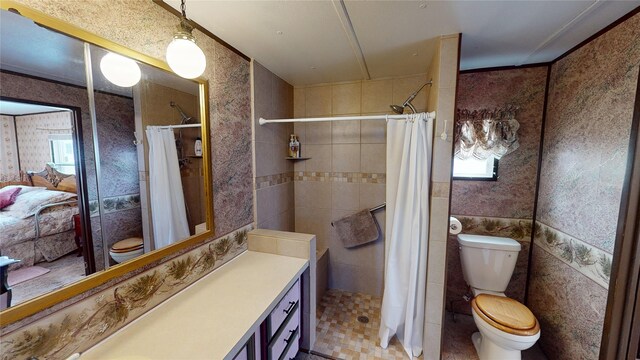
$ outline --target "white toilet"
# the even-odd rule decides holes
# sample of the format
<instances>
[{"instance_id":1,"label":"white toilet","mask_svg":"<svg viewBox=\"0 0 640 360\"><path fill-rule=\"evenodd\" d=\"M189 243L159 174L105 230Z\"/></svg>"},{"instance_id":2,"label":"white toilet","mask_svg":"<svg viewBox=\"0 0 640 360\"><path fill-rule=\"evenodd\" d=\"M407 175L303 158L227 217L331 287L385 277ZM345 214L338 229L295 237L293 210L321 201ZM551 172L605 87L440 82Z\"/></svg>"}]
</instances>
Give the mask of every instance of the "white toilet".
<instances>
[{"instance_id":1,"label":"white toilet","mask_svg":"<svg viewBox=\"0 0 640 360\"><path fill-rule=\"evenodd\" d=\"M143 254L144 250L143 239L136 237L131 237L117 242L110 248L109 253L112 259L117 263L122 263L137 257Z\"/></svg>"},{"instance_id":2,"label":"white toilet","mask_svg":"<svg viewBox=\"0 0 640 360\"><path fill-rule=\"evenodd\" d=\"M477 235L459 234L458 239L464 278L472 290L474 298L471 302L473 318L479 330L471 336L480 360L521 360L521 351L532 347L540 336L540 327L536 318L526 306L513 299L506 297L504 293L513 273L521 245L516 241L509 238Z\"/></svg>"}]
</instances>

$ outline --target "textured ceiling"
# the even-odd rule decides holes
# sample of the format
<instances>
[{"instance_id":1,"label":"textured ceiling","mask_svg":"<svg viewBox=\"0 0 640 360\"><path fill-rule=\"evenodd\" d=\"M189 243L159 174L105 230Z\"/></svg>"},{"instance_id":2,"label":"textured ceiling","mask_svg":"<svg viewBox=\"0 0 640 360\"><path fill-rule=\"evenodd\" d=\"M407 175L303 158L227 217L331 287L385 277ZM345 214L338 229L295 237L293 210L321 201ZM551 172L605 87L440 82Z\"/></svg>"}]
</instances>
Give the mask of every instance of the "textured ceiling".
<instances>
[{"instance_id":1,"label":"textured ceiling","mask_svg":"<svg viewBox=\"0 0 640 360\"><path fill-rule=\"evenodd\" d=\"M426 72L440 35L463 33L461 57L461 68L466 69L535 63L552 60L633 9L640 5L640 1L432 1L428 0L410 1L207 1L187 1L187 16L292 84L297 85L386 77ZM174 9L179 7L179 0L166 0Z\"/></svg>"}]
</instances>

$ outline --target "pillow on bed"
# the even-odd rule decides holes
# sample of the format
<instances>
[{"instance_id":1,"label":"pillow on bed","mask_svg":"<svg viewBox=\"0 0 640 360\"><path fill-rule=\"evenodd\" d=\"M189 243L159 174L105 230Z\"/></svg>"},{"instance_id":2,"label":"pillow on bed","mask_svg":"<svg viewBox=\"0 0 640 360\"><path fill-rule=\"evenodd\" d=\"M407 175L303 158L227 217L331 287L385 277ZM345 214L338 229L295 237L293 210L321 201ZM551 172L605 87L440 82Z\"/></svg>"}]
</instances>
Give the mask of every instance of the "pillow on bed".
<instances>
[{"instance_id":1,"label":"pillow on bed","mask_svg":"<svg viewBox=\"0 0 640 360\"><path fill-rule=\"evenodd\" d=\"M76 198L76 194L58 191L48 190L42 190L40 191L34 191L18 196L15 203L5 209L9 214L11 216L24 219L34 215L41 206L70 200Z\"/></svg>"},{"instance_id":2,"label":"pillow on bed","mask_svg":"<svg viewBox=\"0 0 640 360\"><path fill-rule=\"evenodd\" d=\"M21 188L4 188L0 189L0 210L1 210L15 203L17 197L21 190Z\"/></svg>"},{"instance_id":3,"label":"pillow on bed","mask_svg":"<svg viewBox=\"0 0 640 360\"><path fill-rule=\"evenodd\" d=\"M1 189L1 190L10 189L17 189L17 188L21 189L19 193L19 195L23 195L30 192L36 191L40 191L46 189L46 187L37 187L22 185L10 185Z\"/></svg>"}]
</instances>

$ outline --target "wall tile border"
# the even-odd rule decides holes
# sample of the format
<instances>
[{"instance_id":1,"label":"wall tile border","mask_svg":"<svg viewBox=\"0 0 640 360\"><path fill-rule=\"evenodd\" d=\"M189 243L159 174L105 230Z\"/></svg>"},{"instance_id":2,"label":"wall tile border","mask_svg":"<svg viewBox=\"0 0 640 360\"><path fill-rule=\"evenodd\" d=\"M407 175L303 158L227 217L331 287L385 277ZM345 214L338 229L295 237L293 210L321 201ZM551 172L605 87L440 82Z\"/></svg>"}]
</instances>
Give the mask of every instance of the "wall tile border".
<instances>
[{"instance_id":1,"label":"wall tile border","mask_svg":"<svg viewBox=\"0 0 640 360\"><path fill-rule=\"evenodd\" d=\"M517 255L517 260L510 280L505 292L507 296L524 303L527 283L528 268L531 245L531 238L533 227L532 219L516 218L507 218L455 215L451 215L461 221L464 234L494 236L511 238L517 241L521 247ZM463 300L468 285L464 279L458 241L456 235L449 235L447 245L446 301L446 309L455 313L471 315L471 308L469 303Z\"/></svg>"},{"instance_id":2,"label":"wall tile border","mask_svg":"<svg viewBox=\"0 0 640 360\"><path fill-rule=\"evenodd\" d=\"M256 177L255 180L255 190L257 190L268 187L290 182L293 182L294 178L294 172L285 172L285 173Z\"/></svg>"},{"instance_id":3,"label":"wall tile border","mask_svg":"<svg viewBox=\"0 0 640 360\"><path fill-rule=\"evenodd\" d=\"M250 224L220 238L203 244L160 265L147 270L112 287L106 289L8 334L3 334L0 343L3 360L31 357L46 358L66 358L76 352L84 351L175 294L224 264L247 249L247 233L254 227Z\"/></svg>"},{"instance_id":4,"label":"wall tile border","mask_svg":"<svg viewBox=\"0 0 640 360\"><path fill-rule=\"evenodd\" d=\"M123 195L111 197L104 198L103 203L104 208L106 214L121 211L137 208L141 207L140 200L140 194L130 194L128 195ZM90 200L89 203L90 217L94 217L99 215L98 200Z\"/></svg>"},{"instance_id":5,"label":"wall tile border","mask_svg":"<svg viewBox=\"0 0 640 360\"><path fill-rule=\"evenodd\" d=\"M581 240L538 221L537 220L534 243L550 254L578 271L604 288L608 289L611 273L612 255Z\"/></svg>"},{"instance_id":6,"label":"wall tile border","mask_svg":"<svg viewBox=\"0 0 640 360\"><path fill-rule=\"evenodd\" d=\"M294 181L318 181L322 182L327 181L357 183L369 183L386 184L386 173L370 173L348 172L318 172L298 171L294 173Z\"/></svg>"},{"instance_id":7,"label":"wall tile border","mask_svg":"<svg viewBox=\"0 0 640 360\"><path fill-rule=\"evenodd\" d=\"M531 242L532 228L533 223L532 219L507 218L454 215L450 216L457 218L462 224L462 233L492 236L509 237L521 242Z\"/></svg>"}]
</instances>

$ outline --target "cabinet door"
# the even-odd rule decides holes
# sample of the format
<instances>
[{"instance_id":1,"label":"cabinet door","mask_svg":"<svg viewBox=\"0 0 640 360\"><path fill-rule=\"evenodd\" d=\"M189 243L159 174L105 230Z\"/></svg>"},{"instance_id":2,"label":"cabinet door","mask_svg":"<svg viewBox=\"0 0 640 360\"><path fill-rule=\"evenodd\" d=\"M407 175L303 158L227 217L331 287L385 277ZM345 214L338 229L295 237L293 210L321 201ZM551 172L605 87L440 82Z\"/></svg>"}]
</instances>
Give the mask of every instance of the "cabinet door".
<instances>
[{"instance_id":1,"label":"cabinet door","mask_svg":"<svg viewBox=\"0 0 640 360\"><path fill-rule=\"evenodd\" d=\"M242 349L234 358L234 360L249 360L248 352L248 347L245 345Z\"/></svg>"},{"instance_id":2,"label":"cabinet door","mask_svg":"<svg viewBox=\"0 0 640 360\"><path fill-rule=\"evenodd\" d=\"M259 360L260 358L256 358L256 337L255 332L254 334L236 355L232 360Z\"/></svg>"}]
</instances>

